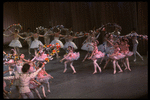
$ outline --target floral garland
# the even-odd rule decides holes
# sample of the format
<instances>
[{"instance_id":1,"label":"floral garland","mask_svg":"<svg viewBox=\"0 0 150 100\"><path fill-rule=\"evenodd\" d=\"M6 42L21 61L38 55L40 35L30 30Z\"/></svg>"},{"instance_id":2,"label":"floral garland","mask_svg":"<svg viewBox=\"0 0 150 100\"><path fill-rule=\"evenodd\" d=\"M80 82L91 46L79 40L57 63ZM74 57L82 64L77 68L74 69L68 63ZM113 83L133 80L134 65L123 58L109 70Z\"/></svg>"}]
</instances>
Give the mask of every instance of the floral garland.
<instances>
[{"instance_id":1,"label":"floral garland","mask_svg":"<svg viewBox=\"0 0 150 100\"><path fill-rule=\"evenodd\" d=\"M9 26L8 26L6 30L7 30L13 27L20 27L20 31L21 30L23 29L21 25L20 24L20 23L16 24L13 24Z\"/></svg>"}]
</instances>

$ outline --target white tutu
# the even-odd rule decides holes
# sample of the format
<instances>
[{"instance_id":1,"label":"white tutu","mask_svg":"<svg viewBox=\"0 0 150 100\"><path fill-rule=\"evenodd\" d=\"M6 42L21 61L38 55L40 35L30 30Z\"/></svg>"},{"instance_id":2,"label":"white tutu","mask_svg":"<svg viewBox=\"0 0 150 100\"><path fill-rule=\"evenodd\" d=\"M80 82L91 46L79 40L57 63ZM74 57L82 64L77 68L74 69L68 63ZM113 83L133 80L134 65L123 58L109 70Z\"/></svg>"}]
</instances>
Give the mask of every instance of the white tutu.
<instances>
[{"instance_id":1,"label":"white tutu","mask_svg":"<svg viewBox=\"0 0 150 100\"><path fill-rule=\"evenodd\" d=\"M78 49L78 48L75 44L74 42L70 41L68 42L66 42L64 46L64 49L68 48L68 46L72 46L74 49Z\"/></svg>"},{"instance_id":2,"label":"white tutu","mask_svg":"<svg viewBox=\"0 0 150 100\"><path fill-rule=\"evenodd\" d=\"M106 44L102 43L104 44L100 44L98 47L98 51L105 52L105 48Z\"/></svg>"},{"instance_id":3,"label":"white tutu","mask_svg":"<svg viewBox=\"0 0 150 100\"><path fill-rule=\"evenodd\" d=\"M31 49L38 48L40 46L38 45L42 45L44 44L40 41L36 39L31 43L30 49L31 47Z\"/></svg>"},{"instance_id":4,"label":"white tutu","mask_svg":"<svg viewBox=\"0 0 150 100\"><path fill-rule=\"evenodd\" d=\"M14 41L13 39L9 45L11 47L17 47L22 48L21 42L17 39L14 39Z\"/></svg>"},{"instance_id":5,"label":"white tutu","mask_svg":"<svg viewBox=\"0 0 150 100\"><path fill-rule=\"evenodd\" d=\"M89 42L88 42L84 44L83 45L81 48L83 50L89 51L93 51L94 49L93 45L92 47L93 43Z\"/></svg>"},{"instance_id":6,"label":"white tutu","mask_svg":"<svg viewBox=\"0 0 150 100\"><path fill-rule=\"evenodd\" d=\"M60 47L60 48L64 48L64 47L63 43L59 40L59 37L54 37L54 40L49 44L54 44L59 43Z\"/></svg>"},{"instance_id":7,"label":"white tutu","mask_svg":"<svg viewBox=\"0 0 150 100\"><path fill-rule=\"evenodd\" d=\"M105 53L110 54L112 54L114 52L114 48L112 47L106 47L106 49Z\"/></svg>"}]
</instances>

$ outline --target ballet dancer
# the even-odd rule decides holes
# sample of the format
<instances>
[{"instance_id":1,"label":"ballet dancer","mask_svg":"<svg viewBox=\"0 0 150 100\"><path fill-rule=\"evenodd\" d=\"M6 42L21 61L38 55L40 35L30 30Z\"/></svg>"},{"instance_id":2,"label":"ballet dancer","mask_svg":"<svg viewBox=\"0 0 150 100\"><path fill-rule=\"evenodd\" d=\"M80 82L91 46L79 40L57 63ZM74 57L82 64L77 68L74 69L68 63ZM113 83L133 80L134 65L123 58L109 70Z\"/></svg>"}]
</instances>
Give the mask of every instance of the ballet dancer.
<instances>
[{"instance_id":1,"label":"ballet dancer","mask_svg":"<svg viewBox=\"0 0 150 100\"><path fill-rule=\"evenodd\" d=\"M24 64L22 68L22 74L19 74L18 77L14 76L9 76L3 77L4 80L19 79L20 83L19 92L24 100L25 98L26 100L26 95L27 97L28 98L33 99L34 97L34 96L29 87L30 80L35 77L42 68L43 68L45 64L43 63L42 67L37 70L36 72L29 74L28 71L30 67L30 65L28 64Z\"/></svg>"},{"instance_id":2,"label":"ballet dancer","mask_svg":"<svg viewBox=\"0 0 150 100\"><path fill-rule=\"evenodd\" d=\"M53 78L52 76L45 71L46 70L42 68L42 70L38 73L37 78L38 82L40 82L42 84L46 84L47 86L47 91L50 92L50 85L49 80ZM43 63L39 63L39 67L38 65L37 69L40 68L41 68L42 64ZM45 98L46 98L45 91L45 89L44 91L42 87L43 93Z\"/></svg>"},{"instance_id":3,"label":"ballet dancer","mask_svg":"<svg viewBox=\"0 0 150 100\"><path fill-rule=\"evenodd\" d=\"M51 26L49 26L49 27L44 29L44 43L47 45L49 45L50 41L50 37L48 36L52 35L53 32L49 29L51 29Z\"/></svg>"},{"instance_id":4,"label":"ballet dancer","mask_svg":"<svg viewBox=\"0 0 150 100\"><path fill-rule=\"evenodd\" d=\"M97 67L99 70L99 72L101 72L101 68L100 67L97 63L97 59L100 58L104 57L105 53L103 53L100 51L98 51L97 44L100 43L96 40L94 43L94 45L91 45L94 47L94 51L93 49L91 56L87 59L89 59L93 60L94 67L94 71L93 74L97 73Z\"/></svg>"},{"instance_id":5,"label":"ballet dancer","mask_svg":"<svg viewBox=\"0 0 150 100\"><path fill-rule=\"evenodd\" d=\"M73 65L72 65L74 60L78 60L80 56L79 52L73 52L73 47L72 46L68 46L68 50L69 50L68 54L64 55L64 58L59 61L61 62L66 59L66 61L64 63L65 68L63 72L64 74L67 70L67 63L70 63L70 67L72 68L73 72L74 75L76 72L76 71Z\"/></svg>"},{"instance_id":6,"label":"ballet dancer","mask_svg":"<svg viewBox=\"0 0 150 100\"><path fill-rule=\"evenodd\" d=\"M32 33L30 28L27 28L27 32L20 33L20 35L25 35L27 37L31 36L33 33ZM31 37L24 40L28 41L27 42L28 46L28 53L31 54L30 49L31 44L32 42Z\"/></svg>"},{"instance_id":7,"label":"ballet dancer","mask_svg":"<svg viewBox=\"0 0 150 100\"><path fill-rule=\"evenodd\" d=\"M61 32L60 29L54 28L53 30L57 29L56 30L56 32L53 32L54 38L54 40L49 44L53 44L56 45L54 44L59 43L60 47L60 48L64 48L64 47L63 43L59 40L59 37L64 37L64 35L61 35L60 32ZM61 57L59 56L57 52L56 57L59 58Z\"/></svg>"},{"instance_id":8,"label":"ballet dancer","mask_svg":"<svg viewBox=\"0 0 150 100\"><path fill-rule=\"evenodd\" d=\"M8 35L2 34L7 37L12 36L13 36L14 39L10 42L9 46L14 48L15 52L16 50L17 55L19 55L19 48L22 48L21 41L20 43L19 38L24 39L26 38L24 38L19 35L19 29L15 29L15 32L12 32L12 31L8 29L11 33L12 34Z\"/></svg>"},{"instance_id":9,"label":"ballet dancer","mask_svg":"<svg viewBox=\"0 0 150 100\"><path fill-rule=\"evenodd\" d=\"M32 50L33 48L35 52L35 56L37 53L37 49L39 46L39 44L42 45L44 44L39 40L37 39L40 37L44 37L44 35L41 35L37 32L35 32L35 33L25 39L26 40L29 38L33 37L34 38L34 42L33 40L30 47Z\"/></svg>"},{"instance_id":10,"label":"ballet dancer","mask_svg":"<svg viewBox=\"0 0 150 100\"><path fill-rule=\"evenodd\" d=\"M136 54L143 60L144 60L142 56L139 54L137 50L138 42L137 38L138 34L136 32L135 28L132 29L134 30L130 31L132 32L125 36L131 36L132 37L133 49L134 58L134 62L136 62Z\"/></svg>"},{"instance_id":11,"label":"ballet dancer","mask_svg":"<svg viewBox=\"0 0 150 100\"><path fill-rule=\"evenodd\" d=\"M94 50L93 43L94 41L95 43L96 37L95 39L95 35L93 31L89 31L91 32L87 34L86 32L87 35L84 36L88 36L84 42L82 44L84 45L80 48L83 50L87 51L87 53L84 58L82 62L84 62L88 56L90 56L93 50Z\"/></svg>"},{"instance_id":12,"label":"ballet dancer","mask_svg":"<svg viewBox=\"0 0 150 100\"><path fill-rule=\"evenodd\" d=\"M129 71L131 71L130 64L129 64L129 60L128 57L132 56L133 55L133 52L129 51L128 39L124 39L125 38L121 39L119 47L120 47L120 51L122 54L127 55L125 56L125 61L124 61L124 59L122 59L123 60L123 64L124 64L125 68L124 70L127 70L128 69ZM126 62L126 63L125 62ZM126 64L127 64L127 65Z\"/></svg>"},{"instance_id":13,"label":"ballet dancer","mask_svg":"<svg viewBox=\"0 0 150 100\"><path fill-rule=\"evenodd\" d=\"M123 72L119 64L118 65L118 60L122 59L126 56L121 53L120 52L119 44L120 43L116 42L114 44L110 41L107 39L106 39L110 44L111 45L113 46L114 50L115 51L111 54L106 55L110 58L110 60L114 61L113 62L113 66L114 70L113 74L116 74L116 64L119 69L119 73L122 72ZM107 66L107 63L110 61L107 61L106 64Z\"/></svg>"}]
</instances>

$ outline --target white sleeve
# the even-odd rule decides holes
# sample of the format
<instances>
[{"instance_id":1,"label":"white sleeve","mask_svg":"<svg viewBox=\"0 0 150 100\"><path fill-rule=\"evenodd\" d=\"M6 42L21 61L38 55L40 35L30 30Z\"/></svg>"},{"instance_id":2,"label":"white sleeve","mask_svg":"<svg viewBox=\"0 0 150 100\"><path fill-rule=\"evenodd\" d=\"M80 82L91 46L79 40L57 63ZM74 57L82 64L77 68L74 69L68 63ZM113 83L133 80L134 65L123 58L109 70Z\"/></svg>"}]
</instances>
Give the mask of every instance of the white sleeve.
<instances>
[{"instance_id":1,"label":"white sleeve","mask_svg":"<svg viewBox=\"0 0 150 100\"><path fill-rule=\"evenodd\" d=\"M35 72L30 74L30 78L33 78L38 74L39 70L40 72L42 68L40 68Z\"/></svg>"},{"instance_id":2,"label":"white sleeve","mask_svg":"<svg viewBox=\"0 0 150 100\"><path fill-rule=\"evenodd\" d=\"M7 76L2 78L4 79L2 80L11 80L16 78L13 76Z\"/></svg>"}]
</instances>

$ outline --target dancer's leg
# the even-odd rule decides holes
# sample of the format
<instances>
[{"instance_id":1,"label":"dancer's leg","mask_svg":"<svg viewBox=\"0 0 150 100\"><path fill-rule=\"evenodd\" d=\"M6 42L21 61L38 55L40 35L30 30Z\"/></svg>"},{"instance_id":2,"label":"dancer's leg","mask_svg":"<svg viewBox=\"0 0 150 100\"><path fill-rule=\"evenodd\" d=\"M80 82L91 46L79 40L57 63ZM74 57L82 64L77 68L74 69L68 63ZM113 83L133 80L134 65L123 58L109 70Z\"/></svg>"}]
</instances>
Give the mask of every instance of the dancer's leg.
<instances>
[{"instance_id":1,"label":"dancer's leg","mask_svg":"<svg viewBox=\"0 0 150 100\"><path fill-rule=\"evenodd\" d=\"M67 63L70 61L65 61L64 64L65 68L63 72L64 74L66 72L67 68Z\"/></svg>"},{"instance_id":2,"label":"dancer's leg","mask_svg":"<svg viewBox=\"0 0 150 100\"><path fill-rule=\"evenodd\" d=\"M111 59L108 59L106 62L106 63L103 68L104 69L105 69L108 63Z\"/></svg>"},{"instance_id":3,"label":"dancer's leg","mask_svg":"<svg viewBox=\"0 0 150 100\"><path fill-rule=\"evenodd\" d=\"M40 99L42 99L40 95L38 90L35 88L34 90L37 95Z\"/></svg>"},{"instance_id":4,"label":"dancer's leg","mask_svg":"<svg viewBox=\"0 0 150 100\"><path fill-rule=\"evenodd\" d=\"M100 67L97 63L97 60L95 60L95 64L99 70L99 72L101 72L101 68Z\"/></svg>"},{"instance_id":5,"label":"dancer's leg","mask_svg":"<svg viewBox=\"0 0 150 100\"><path fill-rule=\"evenodd\" d=\"M130 67L129 60L130 59L126 58L126 61L129 71L131 71Z\"/></svg>"},{"instance_id":6,"label":"dancer's leg","mask_svg":"<svg viewBox=\"0 0 150 100\"><path fill-rule=\"evenodd\" d=\"M119 64L118 65L118 61L116 61L116 64L120 71L119 70L119 74L121 72L123 72Z\"/></svg>"},{"instance_id":7,"label":"dancer's leg","mask_svg":"<svg viewBox=\"0 0 150 100\"><path fill-rule=\"evenodd\" d=\"M43 96L46 97L45 90L43 85L41 85Z\"/></svg>"},{"instance_id":8,"label":"dancer's leg","mask_svg":"<svg viewBox=\"0 0 150 100\"><path fill-rule=\"evenodd\" d=\"M73 63L72 61L70 64L71 69L72 67L73 73L73 74L76 73L74 66L72 65Z\"/></svg>"},{"instance_id":9,"label":"dancer's leg","mask_svg":"<svg viewBox=\"0 0 150 100\"><path fill-rule=\"evenodd\" d=\"M84 62L88 56L90 54L88 53L87 53L82 62Z\"/></svg>"},{"instance_id":10,"label":"dancer's leg","mask_svg":"<svg viewBox=\"0 0 150 100\"><path fill-rule=\"evenodd\" d=\"M114 72L113 74L117 73L116 72L116 60L113 60L113 64Z\"/></svg>"}]
</instances>

